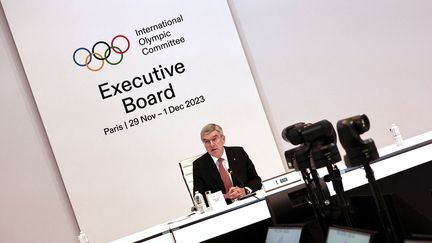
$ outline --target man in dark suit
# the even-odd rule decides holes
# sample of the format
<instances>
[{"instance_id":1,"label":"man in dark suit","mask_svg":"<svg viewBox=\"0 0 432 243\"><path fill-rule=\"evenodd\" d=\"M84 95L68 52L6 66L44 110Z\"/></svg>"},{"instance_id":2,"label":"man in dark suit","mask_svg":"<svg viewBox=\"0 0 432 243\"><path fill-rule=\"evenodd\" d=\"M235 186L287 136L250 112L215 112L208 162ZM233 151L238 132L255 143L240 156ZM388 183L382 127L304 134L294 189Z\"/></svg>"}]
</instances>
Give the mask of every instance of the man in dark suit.
<instances>
[{"instance_id":1,"label":"man in dark suit","mask_svg":"<svg viewBox=\"0 0 432 243\"><path fill-rule=\"evenodd\" d=\"M213 124L207 124L201 131L201 139L205 147L207 152L193 162L193 192L199 191L203 196L207 190L213 192L222 191L224 198L228 201L242 197L254 191L259 190L262 186L261 179L258 175L252 162L247 154L242 147L225 147L225 137L222 129L219 125Z\"/></svg>"}]
</instances>

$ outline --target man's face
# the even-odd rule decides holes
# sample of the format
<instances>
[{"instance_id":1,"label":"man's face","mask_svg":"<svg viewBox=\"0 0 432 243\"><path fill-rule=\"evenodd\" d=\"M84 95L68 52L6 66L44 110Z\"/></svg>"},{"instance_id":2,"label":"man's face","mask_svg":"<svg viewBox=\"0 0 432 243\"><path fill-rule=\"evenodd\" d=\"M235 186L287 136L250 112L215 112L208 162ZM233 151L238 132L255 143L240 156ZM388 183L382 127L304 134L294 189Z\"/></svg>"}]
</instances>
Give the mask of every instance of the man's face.
<instances>
[{"instance_id":1,"label":"man's face","mask_svg":"<svg viewBox=\"0 0 432 243\"><path fill-rule=\"evenodd\" d=\"M215 157L219 158L222 156L224 143L225 143L225 137L222 135L217 131L211 131L213 132L206 133L203 135L202 140L206 149L209 154Z\"/></svg>"}]
</instances>

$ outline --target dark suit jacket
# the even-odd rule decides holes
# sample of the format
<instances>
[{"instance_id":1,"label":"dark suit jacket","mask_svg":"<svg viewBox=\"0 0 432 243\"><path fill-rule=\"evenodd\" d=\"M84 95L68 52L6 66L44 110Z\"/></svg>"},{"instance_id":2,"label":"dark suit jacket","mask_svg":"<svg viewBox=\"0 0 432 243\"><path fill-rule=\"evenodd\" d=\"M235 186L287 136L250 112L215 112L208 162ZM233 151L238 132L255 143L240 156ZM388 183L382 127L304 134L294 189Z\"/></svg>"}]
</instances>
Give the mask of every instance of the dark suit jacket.
<instances>
[{"instance_id":1,"label":"dark suit jacket","mask_svg":"<svg viewBox=\"0 0 432 243\"><path fill-rule=\"evenodd\" d=\"M228 160L234 187L235 186L242 187L248 187L254 191L259 190L262 186L261 179L258 175L252 162L246 152L242 147L224 147L226 156ZM221 190L223 194L226 194L223 183L218 170L214 162L209 153L206 153L193 162L193 192L199 191L204 196L206 191L210 190L213 193Z\"/></svg>"}]
</instances>

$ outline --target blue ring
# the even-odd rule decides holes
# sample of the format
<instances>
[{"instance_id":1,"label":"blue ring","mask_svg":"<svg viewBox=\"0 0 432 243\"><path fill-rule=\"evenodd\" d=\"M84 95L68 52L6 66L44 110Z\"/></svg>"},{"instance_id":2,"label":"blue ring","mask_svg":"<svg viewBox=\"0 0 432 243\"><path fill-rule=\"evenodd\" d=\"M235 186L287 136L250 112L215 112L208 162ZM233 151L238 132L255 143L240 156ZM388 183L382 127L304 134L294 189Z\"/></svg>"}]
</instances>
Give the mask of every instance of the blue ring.
<instances>
[{"instance_id":1,"label":"blue ring","mask_svg":"<svg viewBox=\"0 0 432 243\"><path fill-rule=\"evenodd\" d=\"M86 48L83 47L76 49L74 53L73 54L73 59L75 63L79 66L83 67L91 63L92 57L91 52ZM76 57L75 56L78 51L81 51L79 50L84 50L88 52L90 57L89 61L87 62L89 63L81 64L76 61Z\"/></svg>"}]
</instances>

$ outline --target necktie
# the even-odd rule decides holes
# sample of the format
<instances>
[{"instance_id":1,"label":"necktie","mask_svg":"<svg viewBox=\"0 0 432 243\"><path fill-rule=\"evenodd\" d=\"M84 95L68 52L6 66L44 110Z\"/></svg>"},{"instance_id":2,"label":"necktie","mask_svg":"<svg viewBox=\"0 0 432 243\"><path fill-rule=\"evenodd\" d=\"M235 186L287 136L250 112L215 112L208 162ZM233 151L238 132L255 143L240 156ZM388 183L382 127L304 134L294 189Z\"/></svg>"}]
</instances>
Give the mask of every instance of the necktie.
<instances>
[{"instance_id":1,"label":"necktie","mask_svg":"<svg viewBox=\"0 0 432 243\"><path fill-rule=\"evenodd\" d=\"M217 160L218 164L218 169L222 180L225 188L225 193L227 193L232 186L232 181L231 183L230 177L228 173L228 172L223 165L223 158L220 158Z\"/></svg>"}]
</instances>

